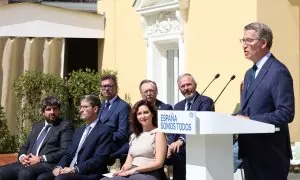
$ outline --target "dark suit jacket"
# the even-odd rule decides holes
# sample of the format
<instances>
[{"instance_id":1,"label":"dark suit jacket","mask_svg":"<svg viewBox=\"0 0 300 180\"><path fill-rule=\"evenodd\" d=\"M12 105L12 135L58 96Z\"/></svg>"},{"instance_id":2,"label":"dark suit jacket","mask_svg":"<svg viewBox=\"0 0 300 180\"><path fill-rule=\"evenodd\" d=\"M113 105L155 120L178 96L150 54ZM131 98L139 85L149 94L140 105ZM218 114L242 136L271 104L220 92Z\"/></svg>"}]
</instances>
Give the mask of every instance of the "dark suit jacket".
<instances>
[{"instance_id":1,"label":"dark suit jacket","mask_svg":"<svg viewBox=\"0 0 300 180\"><path fill-rule=\"evenodd\" d=\"M158 109L159 110L173 110L173 108L170 104L166 104L161 101L157 99L156 100L155 105Z\"/></svg>"},{"instance_id":2,"label":"dark suit jacket","mask_svg":"<svg viewBox=\"0 0 300 180\"><path fill-rule=\"evenodd\" d=\"M191 111L212 111L213 105L213 100L207 96L201 95L197 92L196 91L195 99L192 105L191 106ZM174 105L174 110L185 110L185 108L186 100L183 100Z\"/></svg>"},{"instance_id":3,"label":"dark suit jacket","mask_svg":"<svg viewBox=\"0 0 300 180\"><path fill-rule=\"evenodd\" d=\"M91 175L96 174L100 175L107 172L107 163L109 155L111 149L112 141L113 137L111 129L106 125L98 121L96 125L92 130L87 137L80 150L78 154L77 161L77 166L79 170L79 174L84 175ZM75 132L72 138L72 142L68 149L66 154L59 162L57 166L65 167L69 167L75 155L78 146L82 136L86 127L85 125L75 130Z\"/></svg>"},{"instance_id":4,"label":"dark suit jacket","mask_svg":"<svg viewBox=\"0 0 300 180\"><path fill-rule=\"evenodd\" d=\"M293 122L294 112L294 101L293 80L286 66L279 61L272 55L263 66L253 83L247 88L252 73L250 69L246 72L244 80L244 88L242 92L241 103L241 110L240 114L247 116L254 120L272 124L280 128L281 131L270 134L243 134L239 135L239 143L240 149L239 154L242 158L246 157L253 160L255 162L259 162L262 160L269 161L271 166L275 164L282 164L283 160L289 163L288 159L292 157L291 150L288 123Z\"/></svg>"},{"instance_id":5,"label":"dark suit jacket","mask_svg":"<svg viewBox=\"0 0 300 180\"><path fill-rule=\"evenodd\" d=\"M55 164L60 160L65 153L68 147L71 142L73 131L71 122L66 120L58 119L56 122L50 129L46 136L40 149L39 156L45 155L48 163ZM28 138L28 142L23 145L20 150L18 154L18 158L21 154L26 154L26 155L30 153L37 138L37 137L44 126L46 121L42 121L33 126Z\"/></svg>"},{"instance_id":6,"label":"dark suit jacket","mask_svg":"<svg viewBox=\"0 0 300 180\"><path fill-rule=\"evenodd\" d=\"M197 92L196 91L195 98L195 99L192 105L191 106L191 111L214 111L213 102L214 101L210 98L206 96L201 95ZM185 110L185 108L186 100L183 100L174 105L174 110ZM174 137L167 142L173 142L177 141L179 137L180 138L181 137L185 139L185 135L183 134L177 134L173 136ZM182 152L185 153L185 148L184 149L183 147Z\"/></svg>"},{"instance_id":7,"label":"dark suit jacket","mask_svg":"<svg viewBox=\"0 0 300 180\"><path fill-rule=\"evenodd\" d=\"M119 97L118 96L112 104L106 116L102 118L101 117L105 104L106 103L101 103L100 113L99 117L101 122L109 126L113 131L113 142L114 142L112 151L115 151L122 147L128 140L129 136L129 119L130 105L124 101Z\"/></svg>"},{"instance_id":8,"label":"dark suit jacket","mask_svg":"<svg viewBox=\"0 0 300 180\"><path fill-rule=\"evenodd\" d=\"M160 110L173 110L173 107L171 105L163 103L162 101L156 100L155 106ZM174 138L175 134L167 134L168 145L169 144L171 144L174 140Z\"/></svg>"}]
</instances>

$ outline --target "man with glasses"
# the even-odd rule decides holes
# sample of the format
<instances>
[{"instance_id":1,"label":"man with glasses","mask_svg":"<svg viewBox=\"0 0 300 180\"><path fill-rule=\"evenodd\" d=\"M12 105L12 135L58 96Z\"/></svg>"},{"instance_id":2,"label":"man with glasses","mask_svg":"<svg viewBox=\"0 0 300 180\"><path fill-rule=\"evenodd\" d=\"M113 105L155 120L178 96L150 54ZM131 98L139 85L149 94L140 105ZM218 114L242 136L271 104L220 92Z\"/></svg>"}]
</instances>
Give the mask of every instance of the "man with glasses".
<instances>
[{"instance_id":1,"label":"man with glasses","mask_svg":"<svg viewBox=\"0 0 300 180\"><path fill-rule=\"evenodd\" d=\"M171 105L163 103L163 102L157 99L158 89L156 83L153 81L145 79L146 80L141 81L140 85L139 86L140 93L142 97L142 99L146 100L150 102L154 105L160 110L171 110L173 109Z\"/></svg>"},{"instance_id":2,"label":"man with glasses","mask_svg":"<svg viewBox=\"0 0 300 180\"><path fill-rule=\"evenodd\" d=\"M101 105L99 116L101 122L109 126L113 131L113 144L111 152L111 156L110 158L113 163L115 158L119 158L123 155L119 150L128 142L129 134L129 119L130 105L124 101L117 95L118 89L117 79L115 75L108 74L103 76L100 80L100 89L101 93L105 100Z\"/></svg>"},{"instance_id":3,"label":"man with glasses","mask_svg":"<svg viewBox=\"0 0 300 180\"><path fill-rule=\"evenodd\" d=\"M99 111L101 102L97 96L93 95L86 95L80 99L80 118L85 121L86 124L76 129L72 138L72 142L68 149L66 154L59 162L52 172L48 173L44 173L39 176L36 180L52 180L50 179L69 180L83 179L90 180L97 180L102 177L102 174L107 172L107 164L111 148L113 135L111 129L106 125L100 122L97 116Z\"/></svg>"},{"instance_id":4,"label":"man with glasses","mask_svg":"<svg viewBox=\"0 0 300 180\"><path fill-rule=\"evenodd\" d=\"M18 162L17 162L0 167L0 180L13 180L11 179L27 180L36 179L39 174L46 172L51 172L51 169L53 169L62 156L66 153L68 147L71 142L73 132L71 122L64 120L60 118L60 110L61 102L56 97L50 96L42 100L42 105L41 112L44 119L40 122L34 125L32 129L28 138L28 142L23 145L20 150L18 154Z\"/></svg>"},{"instance_id":5,"label":"man with glasses","mask_svg":"<svg viewBox=\"0 0 300 180\"><path fill-rule=\"evenodd\" d=\"M188 73L179 76L177 81L178 87L185 99L179 102L174 106L174 110L197 111L214 111L213 100L206 96L200 95L196 90L197 84L193 76ZM173 180L186 180L186 162L185 139L185 134L179 134L174 136L171 140L173 142L169 146L167 154L167 158L173 163Z\"/></svg>"},{"instance_id":6,"label":"man with glasses","mask_svg":"<svg viewBox=\"0 0 300 180\"><path fill-rule=\"evenodd\" d=\"M275 125L281 130L270 134L239 134L239 156L243 161L243 166L246 180L286 180L288 175L290 163L290 158L292 158L289 133L288 123L292 122L294 117L294 100L293 81L290 73L286 66L277 59L270 51L272 46L273 36L271 29L266 25L260 22L256 22L248 24L244 28L244 36L241 41L245 57L253 62L253 67L246 72L244 80L244 87L242 91L241 104L241 110L237 116L246 119L250 119Z\"/></svg>"}]
</instances>

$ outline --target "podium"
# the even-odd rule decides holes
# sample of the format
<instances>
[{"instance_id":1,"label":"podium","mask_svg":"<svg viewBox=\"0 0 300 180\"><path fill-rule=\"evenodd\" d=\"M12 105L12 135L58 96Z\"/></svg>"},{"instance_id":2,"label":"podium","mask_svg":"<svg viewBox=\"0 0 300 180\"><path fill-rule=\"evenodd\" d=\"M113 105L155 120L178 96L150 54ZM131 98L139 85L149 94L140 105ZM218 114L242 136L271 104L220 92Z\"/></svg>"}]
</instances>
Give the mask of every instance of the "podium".
<instances>
[{"instance_id":1,"label":"podium","mask_svg":"<svg viewBox=\"0 0 300 180\"><path fill-rule=\"evenodd\" d=\"M233 134L269 133L274 133L276 129L274 125L273 125L252 120L243 119L233 116L221 113L204 111L199 112L193 111L158 111L158 126L164 133L186 134L186 180L233 180Z\"/></svg>"}]
</instances>

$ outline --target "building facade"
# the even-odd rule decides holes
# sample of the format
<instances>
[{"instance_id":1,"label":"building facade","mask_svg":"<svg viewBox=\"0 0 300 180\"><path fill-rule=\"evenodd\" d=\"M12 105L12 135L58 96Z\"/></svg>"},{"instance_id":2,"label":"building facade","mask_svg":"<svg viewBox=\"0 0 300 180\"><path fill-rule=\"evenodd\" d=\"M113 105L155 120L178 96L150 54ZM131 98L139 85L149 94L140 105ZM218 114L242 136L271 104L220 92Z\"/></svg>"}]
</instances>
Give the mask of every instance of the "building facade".
<instances>
[{"instance_id":1,"label":"building facade","mask_svg":"<svg viewBox=\"0 0 300 180\"><path fill-rule=\"evenodd\" d=\"M104 14L106 18L105 41L103 55L102 68L116 69L119 73L121 94L126 92L130 94L133 102L139 99L138 84L143 78L148 78L158 82L159 98L172 104L183 98L177 89L176 81L177 75L187 72L194 75L198 83L197 89L200 93L218 72L221 76L208 89L205 94L215 99L233 74L237 77L227 88L216 104L216 111L231 114L239 100L239 88L244 76L245 71L253 64L244 58L242 47L239 41L243 36L243 27L250 22L262 21L269 25L274 34L274 43L271 50L277 58L287 65L293 77L296 103L296 114L294 120L290 125L292 141L300 141L299 98L299 77L300 61L299 52L300 18L299 14L300 2L296 0L280 0L276 1L268 0L241 1L237 0L229 1L221 1L185 0L102 0L98 2L98 10L100 14Z\"/></svg>"},{"instance_id":2,"label":"building facade","mask_svg":"<svg viewBox=\"0 0 300 180\"><path fill-rule=\"evenodd\" d=\"M269 25L274 34L274 44L271 50L277 58L287 65L293 77L296 102L296 114L294 122L290 124L291 135L293 141L300 141L299 98L300 76L300 39L300 2L296 0L261 0L243 1L238 0L226 1L185 0L99 0L94 2L76 3L67 1L63 2L41 1L37 4L17 3L0 6L0 18L5 13L16 14L16 12L23 11L23 23L17 22L18 16L0 20L0 60L2 80L0 81L1 93L1 103L8 112L12 112L13 102L7 89L14 78L27 69L40 69L44 72L56 73L64 76L73 69L89 67L96 69L112 69L118 71L120 95L129 94L133 103L140 99L138 86L141 80L147 78L157 82L159 90L158 98L173 105L183 98L178 90L176 82L178 75L187 72L194 75L198 83L197 89L200 93L218 72L221 76L209 87L205 94L215 99L233 74L237 78L230 84L216 104L216 111L231 114L239 100L239 88L244 76L245 71L251 66L251 62L244 58L242 47L238 40L243 36L243 26L254 21L262 21ZM95 54L85 59L94 59L89 63L75 63L74 67L67 62L81 62L73 59L81 56L73 52L84 52L80 54ZM37 18L24 15L31 11L44 15ZM75 49L81 46L91 45L91 48L85 48ZM82 49L95 49L90 52ZM14 122L11 117L10 127ZM24 34L18 34L20 29ZM7 73L12 71L16 73L11 74ZM21 60L23 65L18 64ZM31 29L36 31L25 31ZM55 28L59 30L52 32ZM11 68L8 72L7 67ZM37 28L28 28L33 26Z\"/></svg>"}]
</instances>

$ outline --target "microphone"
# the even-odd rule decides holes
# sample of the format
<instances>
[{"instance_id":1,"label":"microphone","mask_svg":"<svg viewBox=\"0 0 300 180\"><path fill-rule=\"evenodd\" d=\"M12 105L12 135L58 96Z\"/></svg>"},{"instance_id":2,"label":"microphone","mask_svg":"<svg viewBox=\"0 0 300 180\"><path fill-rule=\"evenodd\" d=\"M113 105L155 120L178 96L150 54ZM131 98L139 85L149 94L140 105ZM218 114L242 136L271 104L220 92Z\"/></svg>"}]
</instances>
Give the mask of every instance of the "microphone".
<instances>
[{"instance_id":1,"label":"microphone","mask_svg":"<svg viewBox=\"0 0 300 180\"><path fill-rule=\"evenodd\" d=\"M219 94L217 98L215 100L212 106L212 110L213 109L215 104L221 95L224 91L231 81L235 79L236 76L234 75L232 75L230 79L222 90Z\"/></svg>"},{"instance_id":2,"label":"microphone","mask_svg":"<svg viewBox=\"0 0 300 180\"><path fill-rule=\"evenodd\" d=\"M219 72L218 74L216 74L214 78L207 86L203 91L201 94L202 96L204 93L207 89L212 83L213 81L220 77L220 76Z\"/></svg>"}]
</instances>

